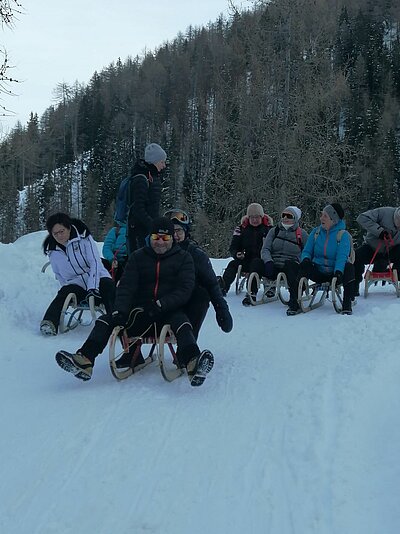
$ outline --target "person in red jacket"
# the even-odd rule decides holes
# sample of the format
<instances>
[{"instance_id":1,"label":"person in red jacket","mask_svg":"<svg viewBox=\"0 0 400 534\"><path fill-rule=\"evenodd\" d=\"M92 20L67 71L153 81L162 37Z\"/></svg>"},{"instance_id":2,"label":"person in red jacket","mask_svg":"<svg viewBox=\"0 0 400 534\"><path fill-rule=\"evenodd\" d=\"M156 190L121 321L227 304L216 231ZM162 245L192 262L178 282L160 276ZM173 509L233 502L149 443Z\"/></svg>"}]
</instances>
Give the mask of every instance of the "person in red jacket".
<instances>
[{"instance_id":1,"label":"person in red jacket","mask_svg":"<svg viewBox=\"0 0 400 534\"><path fill-rule=\"evenodd\" d=\"M264 213L263 207L257 203L252 203L247 208L246 215L242 217L241 224L235 228L232 239L229 251L233 259L228 265L225 270L222 277L219 277L219 281L224 297L228 292L230 287L236 276L239 266L242 265L242 273L248 273L257 272L261 278L264 274L264 264L260 256L264 239L267 235L273 224L272 218ZM250 299L247 295L243 301L243 305L250 305ZM256 288L251 288L252 293L256 292Z\"/></svg>"}]
</instances>

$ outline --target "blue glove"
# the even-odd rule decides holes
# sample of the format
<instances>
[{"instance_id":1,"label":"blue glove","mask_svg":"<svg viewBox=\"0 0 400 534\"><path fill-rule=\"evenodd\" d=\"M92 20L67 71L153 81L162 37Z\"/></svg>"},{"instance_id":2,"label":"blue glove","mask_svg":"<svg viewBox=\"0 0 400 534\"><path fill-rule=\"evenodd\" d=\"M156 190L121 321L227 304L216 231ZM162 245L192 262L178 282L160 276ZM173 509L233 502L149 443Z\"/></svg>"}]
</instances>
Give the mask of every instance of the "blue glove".
<instances>
[{"instance_id":1,"label":"blue glove","mask_svg":"<svg viewBox=\"0 0 400 534\"><path fill-rule=\"evenodd\" d=\"M273 277L274 269L274 265L273 261L269 261L265 263L265 274L266 278L272 279Z\"/></svg>"}]
</instances>

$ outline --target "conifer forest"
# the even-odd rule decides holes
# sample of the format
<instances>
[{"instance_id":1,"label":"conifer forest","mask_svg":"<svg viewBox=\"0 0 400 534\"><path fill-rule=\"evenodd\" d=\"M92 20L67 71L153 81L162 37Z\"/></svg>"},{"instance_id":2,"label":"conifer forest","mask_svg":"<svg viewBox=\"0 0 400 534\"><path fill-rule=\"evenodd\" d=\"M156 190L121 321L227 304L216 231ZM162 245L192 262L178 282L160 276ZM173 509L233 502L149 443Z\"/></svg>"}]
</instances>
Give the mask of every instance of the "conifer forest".
<instances>
[{"instance_id":1,"label":"conifer forest","mask_svg":"<svg viewBox=\"0 0 400 534\"><path fill-rule=\"evenodd\" d=\"M206 27L191 27L141 57L116 58L115 62L94 73L88 85L60 83L56 90L57 99L40 117L33 112L26 126L18 123L0 143L0 242L7 243L28 232L44 229L47 216L56 211L65 211L84 220L99 241L112 224L116 190L148 142L158 142L168 153L167 168L163 176L163 208L180 206L192 214L194 238L214 257L226 256L232 232L250 202L259 202L274 219L286 205L296 205L303 210L303 224L307 229L316 225L321 210L328 202L337 201L345 207L347 224L356 241L361 237L355 219L360 212L382 205L400 206L400 3L394 0L275 0L255 2L251 10L232 10L228 18L221 17Z\"/></svg>"}]
</instances>

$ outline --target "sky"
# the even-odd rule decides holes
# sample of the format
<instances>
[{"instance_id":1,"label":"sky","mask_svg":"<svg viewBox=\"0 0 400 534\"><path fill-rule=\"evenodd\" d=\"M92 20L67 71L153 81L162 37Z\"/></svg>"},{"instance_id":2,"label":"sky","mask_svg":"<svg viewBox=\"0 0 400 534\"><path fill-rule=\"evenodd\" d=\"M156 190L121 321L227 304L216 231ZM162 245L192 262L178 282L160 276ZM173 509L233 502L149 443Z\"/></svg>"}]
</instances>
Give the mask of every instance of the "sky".
<instances>
[{"instance_id":1,"label":"sky","mask_svg":"<svg viewBox=\"0 0 400 534\"><path fill-rule=\"evenodd\" d=\"M25 235L12 244L0 244L0 392L1 422L0 531L9 534L355 534L398 534L400 521L400 468L398 459L400 447L400 369L398 324L400 317L400 302L391 286L371 288L368 298L360 297L351 317L336 314L330 301L309 313L287 318L284 306L278 301L246 309L241 303L243 296L230 291L227 298L234 320L234 331L225 335L217 326L213 309L208 313L199 338L200 347L210 349L216 358L214 368L201 388L192 388L185 375L170 384L164 381L155 362L132 377L118 383L110 373L107 349L96 361L91 381L83 382L56 366L54 355L60 349L76 351L91 329L83 325L68 333L45 339L39 334L39 323L58 286L50 269L41 274L45 258L40 249L45 231ZM228 259L212 260L219 275Z\"/></svg>"},{"instance_id":2,"label":"sky","mask_svg":"<svg viewBox=\"0 0 400 534\"><path fill-rule=\"evenodd\" d=\"M40 116L54 101L53 91L57 84L63 82L71 84L77 81L87 84L94 72L101 70L120 57L123 62L128 56L143 55L144 50L153 50L168 40L172 40L180 32L184 32L190 26L202 26L217 19L221 12L228 17L230 10L228 0L203 0L196 2L185 0L153 0L149 2L134 0L117 0L113 2L106 0L71 0L64 2L49 0L21 0L24 11L15 22L14 29L3 28L0 37L0 45L6 49L13 69L8 74L21 82L17 84L10 84L9 89L15 92L17 96L1 96L0 103L13 112L10 116L0 117L0 132L6 133L19 121L25 126L32 110ZM251 7L252 2L243 0L234 3L239 9Z\"/></svg>"}]
</instances>

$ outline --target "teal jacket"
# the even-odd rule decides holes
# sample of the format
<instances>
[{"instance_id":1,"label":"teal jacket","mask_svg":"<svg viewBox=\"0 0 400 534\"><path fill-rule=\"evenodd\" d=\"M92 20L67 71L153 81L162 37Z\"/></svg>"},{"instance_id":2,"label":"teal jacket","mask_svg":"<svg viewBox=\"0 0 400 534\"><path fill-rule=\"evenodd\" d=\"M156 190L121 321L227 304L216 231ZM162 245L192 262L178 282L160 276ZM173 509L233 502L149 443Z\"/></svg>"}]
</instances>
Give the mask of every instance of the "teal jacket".
<instances>
[{"instance_id":1,"label":"teal jacket","mask_svg":"<svg viewBox=\"0 0 400 534\"><path fill-rule=\"evenodd\" d=\"M117 237L116 232L116 227L111 228L107 234L104 241L102 251L103 257L110 262L112 262L116 252L116 259L119 261L127 261L126 232L126 226L122 224Z\"/></svg>"},{"instance_id":2,"label":"teal jacket","mask_svg":"<svg viewBox=\"0 0 400 534\"><path fill-rule=\"evenodd\" d=\"M308 238L302 253L301 259L309 258L318 268L322 273L331 274L337 271L343 272L350 253L351 247L350 237L348 233L344 232L339 242L337 240L337 234L339 230L344 230L346 227L344 220L340 220L337 224L333 226L327 231L321 226L314 228L311 232ZM318 229L317 238L315 235Z\"/></svg>"}]
</instances>

